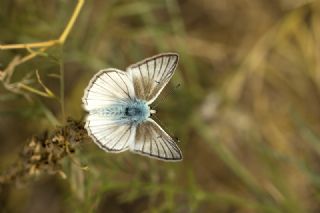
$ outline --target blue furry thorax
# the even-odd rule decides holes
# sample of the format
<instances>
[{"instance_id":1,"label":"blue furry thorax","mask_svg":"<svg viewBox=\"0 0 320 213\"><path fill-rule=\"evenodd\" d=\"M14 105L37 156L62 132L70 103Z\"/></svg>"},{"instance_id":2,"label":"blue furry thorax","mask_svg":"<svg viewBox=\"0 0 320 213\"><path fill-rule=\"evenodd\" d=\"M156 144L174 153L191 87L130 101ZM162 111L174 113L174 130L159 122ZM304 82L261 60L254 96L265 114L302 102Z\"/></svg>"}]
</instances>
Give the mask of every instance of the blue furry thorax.
<instances>
[{"instance_id":1,"label":"blue furry thorax","mask_svg":"<svg viewBox=\"0 0 320 213\"><path fill-rule=\"evenodd\" d=\"M108 106L104 108L98 110L97 113L101 114L103 116L111 117L111 118L116 120L117 121L127 123L133 123L138 124L146 120L150 115L150 109L148 105L145 101L137 99L133 99L135 100L131 100L119 101L119 103Z\"/></svg>"}]
</instances>

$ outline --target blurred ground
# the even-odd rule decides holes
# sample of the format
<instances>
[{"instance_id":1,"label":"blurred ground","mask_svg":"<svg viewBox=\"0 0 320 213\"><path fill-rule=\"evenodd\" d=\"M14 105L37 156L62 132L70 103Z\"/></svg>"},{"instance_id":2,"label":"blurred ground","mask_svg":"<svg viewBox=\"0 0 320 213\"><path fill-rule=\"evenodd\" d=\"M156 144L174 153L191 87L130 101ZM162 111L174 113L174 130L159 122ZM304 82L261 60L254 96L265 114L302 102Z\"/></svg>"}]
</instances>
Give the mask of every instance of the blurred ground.
<instances>
[{"instance_id":1,"label":"blurred ground","mask_svg":"<svg viewBox=\"0 0 320 213\"><path fill-rule=\"evenodd\" d=\"M180 163L165 163L128 153L110 154L104 152L91 143L84 143L73 155L76 161L90 168L85 170L68 158L64 160L62 169L68 178L63 179L58 175L42 175L27 183L17 186L9 185L2 189L0 195L0 206L3 212L177 212L320 212L320 140L319 136L320 124L320 5L318 1L288 0L230 0L222 1L208 0L104 1L94 0L86 2L71 33L63 47L52 47L44 54L14 68L13 82L18 82L30 72L34 88L43 89L36 80L36 69L46 86L58 96L61 86L59 76L64 70L65 115L82 120L85 114L81 106L83 91L92 76L100 69L110 67L124 69L132 63L161 52L172 51L180 54L180 62L176 74L162 95L167 97L159 105L158 116L166 128L181 140L180 145L185 159ZM27 139L48 129L55 129L63 116L59 100L30 93L17 94L1 84L0 89L0 133L1 143L0 156L2 173L18 158L19 152ZM57 38L67 23L77 2L35 0L31 2L22 0L1 0L0 5L0 44L37 42ZM28 50L0 50L0 70L4 70L15 57L28 54ZM177 83L183 84L180 88L166 96Z\"/></svg>"}]
</instances>

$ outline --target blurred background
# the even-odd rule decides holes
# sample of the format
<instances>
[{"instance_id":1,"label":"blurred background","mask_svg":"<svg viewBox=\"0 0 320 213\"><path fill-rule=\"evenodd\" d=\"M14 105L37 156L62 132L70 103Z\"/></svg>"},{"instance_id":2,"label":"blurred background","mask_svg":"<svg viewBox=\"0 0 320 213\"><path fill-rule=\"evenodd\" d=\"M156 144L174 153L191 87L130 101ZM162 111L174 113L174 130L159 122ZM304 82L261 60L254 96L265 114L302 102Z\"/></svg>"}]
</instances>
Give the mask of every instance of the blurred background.
<instances>
[{"instance_id":1,"label":"blurred background","mask_svg":"<svg viewBox=\"0 0 320 213\"><path fill-rule=\"evenodd\" d=\"M113 67L124 70L128 65L161 52L177 52L180 56L179 66L173 78L158 100L158 116L163 126L170 134L179 138L184 160L178 163L167 163L129 153L113 154L106 153L90 141L80 143L72 156L61 159L61 171L64 175L40 173L21 183L10 182L0 192L0 212L7 212L236 212L320 212L320 206L320 47L320 5L317 1L305 0L157 0L153 1L94 0L86 1L64 45L55 45L45 50L40 48L0 50L0 163L0 170L3 176L19 158L22 149L31 137L65 124L66 116L76 120L84 120L85 113L81 106L81 99L84 89L93 75L100 69ZM0 45L46 41L58 38L72 15L78 1L12 0L0 0ZM21 62L21 59L32 54L37 56ZM174 89L180 83L181 87Z\"/></svg>"}]
</instances>

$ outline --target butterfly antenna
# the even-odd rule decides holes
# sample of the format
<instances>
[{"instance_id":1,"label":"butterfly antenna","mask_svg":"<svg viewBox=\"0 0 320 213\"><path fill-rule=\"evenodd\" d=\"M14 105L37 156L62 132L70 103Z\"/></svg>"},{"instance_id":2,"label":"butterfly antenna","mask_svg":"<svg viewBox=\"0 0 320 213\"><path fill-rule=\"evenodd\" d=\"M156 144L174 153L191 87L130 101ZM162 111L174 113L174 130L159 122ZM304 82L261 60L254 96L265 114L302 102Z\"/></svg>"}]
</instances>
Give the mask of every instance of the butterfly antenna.
<instances>
[{"instance_id":1,"label":"butterfly antenna","mask_svg":"<svg viewBox=\"0 0 320 213\"><path fill-rule=\"evenodd\" d=\"M151 108L156 109L157 106L167 98L169 94L171 94L174 90L179 88L181 85L179 82L175 87L171 89L168 93L161 97L160 98L158 102L156 103L158 104L156 104ZM161 83L159 82L155 81L158 83Z\"/></svg>"}]
</instances>

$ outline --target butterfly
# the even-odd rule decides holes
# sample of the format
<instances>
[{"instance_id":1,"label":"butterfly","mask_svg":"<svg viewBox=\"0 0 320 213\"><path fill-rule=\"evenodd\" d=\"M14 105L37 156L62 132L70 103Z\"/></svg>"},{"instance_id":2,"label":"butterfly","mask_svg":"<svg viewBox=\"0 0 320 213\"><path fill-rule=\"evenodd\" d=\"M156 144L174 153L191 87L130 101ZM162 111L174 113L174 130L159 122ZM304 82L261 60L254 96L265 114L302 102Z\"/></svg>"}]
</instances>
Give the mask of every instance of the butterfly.
<instances>
[{"instance_id":1,"label":"butterfly","mask_svg":"<svg viewBox=\"0 0 320 213\"><path fill-rule=\"evenodd\" d=\"M166 161L177 161L182 160L182 154L174 139L167 134L151 117L156 111L151 109L150 106L156 99L172 77L177 66L179 58L178 54L174 53L164 53L143 60L135 64L131 65L124 71L112 68L101 70L92 78L84 93L82 100L84 108L88 113L85 126L88 134L99 147L108 152L118 153L128 150L135 153Z\"/></svg>"}]
</instances>

